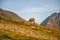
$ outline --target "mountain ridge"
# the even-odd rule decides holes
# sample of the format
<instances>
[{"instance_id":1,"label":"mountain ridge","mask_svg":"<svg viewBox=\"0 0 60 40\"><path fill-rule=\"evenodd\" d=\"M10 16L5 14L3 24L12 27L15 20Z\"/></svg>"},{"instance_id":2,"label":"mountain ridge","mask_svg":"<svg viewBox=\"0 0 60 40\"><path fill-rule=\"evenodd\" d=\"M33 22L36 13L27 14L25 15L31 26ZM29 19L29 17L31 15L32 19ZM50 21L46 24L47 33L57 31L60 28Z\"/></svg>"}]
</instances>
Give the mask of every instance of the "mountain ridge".
<instances>
[{"instance_id":1,"label":"mountain ridge","mask_svg":"<svg viewBox=\"0 0 60 40\"><path fill-rule=\"evenodd\" d=\"M0 17L6 17L7 19L11 19L15 21L21 20L25 20L23 19L13 12L6 10L4 10L0 8Z\"/></svg>"},{"instance_id":2,"label":"mountain ridge","mask_svg":"<svg viewBox=\"0 0 60 40\"><path fill-rule=\"evenodd\" d=\"M45 19L41 24L41 25L50 26L51 27L52 25L52 27L60 29L60 12L58 13L54 13L50 16Z\"/></svg>"}]
</instances>

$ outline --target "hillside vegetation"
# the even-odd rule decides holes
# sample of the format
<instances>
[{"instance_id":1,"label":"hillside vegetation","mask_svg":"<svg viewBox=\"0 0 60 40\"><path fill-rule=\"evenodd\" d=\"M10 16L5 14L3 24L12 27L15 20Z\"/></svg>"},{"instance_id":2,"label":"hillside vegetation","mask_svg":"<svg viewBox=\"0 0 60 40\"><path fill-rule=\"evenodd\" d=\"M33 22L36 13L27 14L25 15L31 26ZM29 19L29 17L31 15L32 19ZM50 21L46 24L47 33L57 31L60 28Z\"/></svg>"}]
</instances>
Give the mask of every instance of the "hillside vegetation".
<instances>
[{"instance_id":1,"label":"hillside vegetation","mask_svg":"<svg viewBox=\"0 0 60 40\"><path fill-rule=\"evenodd\" d=\"M45 26L41 25L37 23L35 23L33 24L21 18L22 17L18 18L20 17L18 16L12 12L0 9L0 40L60 40L60 30L59 30L56 28ZM17 17L17 18L16 19L16 17Z\"/></svg>"},{"instance_id":2,"label":"hillside vegetation","mask_svg":"<svg viewBox=\"0 0 60 40\"><path fill-rule=\"evenodd\" d=\"M24 21L21 21L17 22L19 21L8 20L5 18L0 18L0 39L3 40L9 40L7 39L14 40L59 40L60 38L60 31L56 29L42 26L40 25L35 24L31 25L33 24L28 25L24 23L22 22Z\"/></svg>"}]
</instances>

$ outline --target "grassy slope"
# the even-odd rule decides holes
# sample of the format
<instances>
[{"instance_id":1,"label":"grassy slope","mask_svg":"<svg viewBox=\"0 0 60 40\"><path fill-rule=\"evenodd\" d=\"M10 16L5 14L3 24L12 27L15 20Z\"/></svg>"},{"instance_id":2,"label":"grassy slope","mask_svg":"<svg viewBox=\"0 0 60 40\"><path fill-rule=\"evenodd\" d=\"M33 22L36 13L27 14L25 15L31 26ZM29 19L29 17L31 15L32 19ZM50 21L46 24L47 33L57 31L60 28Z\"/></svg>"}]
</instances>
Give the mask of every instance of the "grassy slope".
<instances>
[{"instance_id":1,"label":"grassy slope","mask_svg":"<svg viewBox=\"0 0 60 40\"><path fill-rule=\"evenodd\" d=\"M23 21L18 21L20 22L10 20L2 19L0 19L0 39L3 40L9 40L7 39L14 40L56 40L60 39L60 30L54 29L55 28L44 27L40 25L37 24L31 25L24 24Z\"/></svg>"}]
</instances>

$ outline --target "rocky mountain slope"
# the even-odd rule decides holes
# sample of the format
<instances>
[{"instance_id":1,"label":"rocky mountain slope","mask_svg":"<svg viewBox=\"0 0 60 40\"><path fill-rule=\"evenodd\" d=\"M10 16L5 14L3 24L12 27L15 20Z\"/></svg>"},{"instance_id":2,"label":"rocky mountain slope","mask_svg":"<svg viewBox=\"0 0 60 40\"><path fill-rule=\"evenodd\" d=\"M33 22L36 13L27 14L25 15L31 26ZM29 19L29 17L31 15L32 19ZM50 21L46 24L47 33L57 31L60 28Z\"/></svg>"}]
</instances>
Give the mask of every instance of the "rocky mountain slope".
<instances>
[{"instance_id":1,"label":"rocky mountain slope","mask_svg":"<svg viewBox=\"0 0 60 40\"><path fill-rule=\"evenodd\" d=\"M6 10L4 10L0 9L0 17L6 17L8 19L17 20L21 20L23 19L14 13Z\"/></svg>"},{"instance_id":2,"label":"rocky mountain slope","mask_svg":"<svg viewBox=\"0 0 60 40\"><path fill-rule=\"evenodd\" d=\"M20 20L22 21L17 21L16 21L12 19L14 17L9 16L11 17L11 19L4 16L7 15L9 17L7 14L3 14L4 17L1 17L1 10L0 13L0 40L60 40L60 30L54 28L46 27L43 26L35 23L36 24L32 24L26 21L26 23L24 23L24 20L23 22L22 19L18 17L19 19ZM8 11L5 10L7 13ZM10 12L11 11L9 11L9 12ZM8 14L9 14L10 13L8 13ZM15 17L16 17L16 16L15 15Z\"/></svg>"},{"instance_id":3,"label":"rocky mountain slope","mask_svg":"<svg viewBox=\"0 0 60 40\"><path fill-rule=\"evenodd\" d=\"M43 21L41 24L41 25L50 26L51 27L60 29L60 12L58 13L54 13Z\"/></svg>"},{"instance_id":4,"label":"rocky mountain slope","mask_svg":"<svg viewBox=\"0 0 60 40\"><path fill-rule=\"evenodd\" d=\"M0 8L0 18L4 18L10 20L22 22L29 25L29 23L24 19L20 17L16 14L15 13L10 11L4 10Z\"/></svg>"}]
</instances>

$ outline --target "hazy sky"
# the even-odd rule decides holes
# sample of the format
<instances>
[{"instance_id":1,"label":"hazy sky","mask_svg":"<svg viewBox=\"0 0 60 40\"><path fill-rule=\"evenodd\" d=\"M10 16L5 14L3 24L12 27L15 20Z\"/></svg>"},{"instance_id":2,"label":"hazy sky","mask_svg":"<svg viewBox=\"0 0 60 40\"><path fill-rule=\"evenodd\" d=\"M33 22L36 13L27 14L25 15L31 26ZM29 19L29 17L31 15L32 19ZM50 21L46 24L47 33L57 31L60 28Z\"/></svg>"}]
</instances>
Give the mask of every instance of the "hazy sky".
<instances>
[{"instance_id":1,"label":"hazy sky","mask_svg":"<svg viewBox=\"0 0 60 40\"><path fill-rule=\"evenodd\" d=\"M55 12L60 12L60 7L59 3L60 5L60 0L0 0L0 8L11 11L15 12L16 14L20 16L26 20L27 20L32 17L36 19L36 22L40 23L50 15Z\"/></svg>"}]
</instances>

